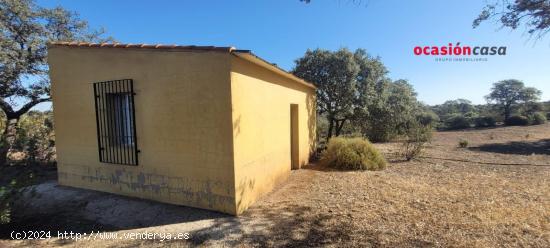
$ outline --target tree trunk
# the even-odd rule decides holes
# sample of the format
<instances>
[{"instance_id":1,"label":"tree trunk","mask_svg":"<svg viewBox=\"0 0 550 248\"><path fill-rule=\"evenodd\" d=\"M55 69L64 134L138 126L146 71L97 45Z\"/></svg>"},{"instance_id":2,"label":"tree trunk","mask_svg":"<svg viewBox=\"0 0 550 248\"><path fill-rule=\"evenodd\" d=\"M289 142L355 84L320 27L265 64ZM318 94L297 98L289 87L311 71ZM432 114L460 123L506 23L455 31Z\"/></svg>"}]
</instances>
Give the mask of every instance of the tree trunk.
<instances>
[{"instance_id":1,"label":"tree trunk","mask_svg":"<svg viewBox=\"0 0 550 248\"><path fill-rule=\"evenodd\" d=\"M0 139L0 166L8 166L8 158L7 156L9 151L13 146L15 142L16 135L19 118L14 118L16 119L10 119L6 121L4 131Z\"/></svg>"},{"instance_id":2,"label":"tree trunk","mask_svg":"<svg viewBox=\"0 0 550 248\"><path fill-rule=\"evenodd\" d=\"M508 120L511 114L511 106L506 105L504 108L504 116L505 114L504 118L505 122Z\"/></svg>"},{"instance_id":3,"label":"tree trunk","mask_svg":"<svg viewBox=\"0 0 550 248\"><path fill-rule=\"evenodd\" d=\"M334 120L332 118L328 118L329 123L329 127L327 132L327 136L326 141L328 145L328 142L332 136L332 134L334 126Z\"/></svg>"},{"instance_id":4,"label":"tree trunk","mask_svg":"<svg viewBox=\"0 0 550 248\"><path fill-rule=\"evenodd\" d=\"M8 153L15 143L17 127L18 122L21 116L29 111L33 107L40 103L50 101L50 97L46 98L34 98L30 101L23 105L19 110L15 111L9 103L4 100L4 98L0 98L0 109L5 113L6 119L4 131L0 136L0 167L7 166L7 155Z\"/></svg>"},{"instance_id":5,"label":"tree trunk","mask_svg":"<svg viewBox=\"0 0 550 248\"><path fill-rule=\"evenodd\" d=\"M8 146L4 144L7 143L3 140L2 139L2 144L0 144L0 168L3 167L7 167L7 154L9 149L6 147Z\"/></svg>"},{"instance_id":6,"label":"tree trunk","mask_svg":"<svg viewBox=\"0 0 550 248\"><path fill-rule=\"evenodd\" d=\"M346 119L338 121L336 123L336 132L335 132L336 134L334 135L339 136L341 133L341 131L345 123Z\"/></svg>"}]
</instances>

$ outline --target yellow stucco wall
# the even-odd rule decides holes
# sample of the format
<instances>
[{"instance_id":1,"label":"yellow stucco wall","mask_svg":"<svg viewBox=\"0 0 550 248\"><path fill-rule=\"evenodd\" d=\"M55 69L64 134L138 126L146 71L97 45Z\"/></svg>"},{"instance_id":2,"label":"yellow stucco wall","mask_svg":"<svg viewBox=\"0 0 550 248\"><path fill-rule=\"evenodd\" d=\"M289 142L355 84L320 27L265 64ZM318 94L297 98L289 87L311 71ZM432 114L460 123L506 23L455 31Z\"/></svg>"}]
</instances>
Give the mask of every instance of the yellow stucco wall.
<instances>
[{"instance_id":1,"label":"yellow stucco wall","mask_svg":"<svg viewBox=\"0 0 550 248\"><path fill-rule=\"evenodd\" d=\"M205 52L163 51L143 49L82 48L50 47L49 56L55 124L59 184L90 189L178 204L216 210L232 214L236 214L233 161L233 127L231 121L230 72L231 54L211 51ZM99 163L93 90L92 82L122 79L133 79L135 91L135 111L137 134L137 143L140 150L138 166Z\"/></svg>"},{"instance_id":2,"label":"yellow stucco wall","mask_svg":"<svg viewBox=\"0 0 550 248\"><path fill-rule=\"evenodd\" d=\"M260 197L272 190L276 185L287 178L291 169L291 137L290 133L291 123L290 114L291 104L298 104L299 157L298 158L300 165L306 164L315 143L315 90L241 58L232 57L231 87L234 158L237 213L241 213Z\"/></svg>"},{"instance_id":3,"label":"yellow stucco wall","mask_svg":"<svg viewBox=\"0 0 550 248\"><path fill-rule=\"evenodd\" d=\"M176 204L215 210L231 214L239 214L289 176L291 168L291 105L297 106L299 140L297 161L299 165L306 164L315 143L315 90L263 67L227 52L203 51L176 51L172 50L65 47L54 46L49 48L49 61L55 124L59 184L108 192ZM135 92L135 111L139 164L135 166L100 163L98 153L96 121L93 91L93 83L119 79L133 79Z\"/></svg>"}]
</instances>

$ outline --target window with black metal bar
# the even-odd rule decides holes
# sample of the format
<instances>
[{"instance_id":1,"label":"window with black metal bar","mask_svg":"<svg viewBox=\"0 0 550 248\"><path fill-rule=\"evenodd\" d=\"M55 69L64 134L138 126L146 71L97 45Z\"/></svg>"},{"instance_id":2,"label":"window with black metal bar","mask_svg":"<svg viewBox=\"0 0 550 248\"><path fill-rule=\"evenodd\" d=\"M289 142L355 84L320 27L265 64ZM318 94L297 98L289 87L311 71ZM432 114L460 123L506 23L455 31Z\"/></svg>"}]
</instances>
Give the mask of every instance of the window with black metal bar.
<instances>
[{"instance_id":1,"label":"window with black metal bar","mask_svg":"<svg viewBox=\"0 0 550 248\"><path fill-rule=\"evenodd\" d=\"M117 80L93 83L94 91L95 103L99 157L100 162L117 164L132 165L138 165L138 153L135 120L135 115L133 81L132 79Z\"/></svg>"}]
</instances>

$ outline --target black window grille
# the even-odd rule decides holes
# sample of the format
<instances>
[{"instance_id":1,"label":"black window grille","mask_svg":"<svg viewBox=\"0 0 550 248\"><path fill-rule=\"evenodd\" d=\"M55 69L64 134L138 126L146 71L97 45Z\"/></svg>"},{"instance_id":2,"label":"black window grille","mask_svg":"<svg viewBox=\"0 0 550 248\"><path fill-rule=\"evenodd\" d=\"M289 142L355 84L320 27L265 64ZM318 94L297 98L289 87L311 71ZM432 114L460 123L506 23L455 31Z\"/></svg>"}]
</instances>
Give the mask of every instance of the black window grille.
<instances>
[{"instance_id":1,"label":"black window grille","mask_svg":"<svg viewBox=\"0 0 550 248\"><path fill-rule=\"evenodd\" d=\"M117 164L134 165L138 165L138 152L136 135L134 97L133 83L132 79L125 79L121 80L117 80L93 83L94 90L96 117L99 158L100 162Z\"/></svg>"}]
</instances>

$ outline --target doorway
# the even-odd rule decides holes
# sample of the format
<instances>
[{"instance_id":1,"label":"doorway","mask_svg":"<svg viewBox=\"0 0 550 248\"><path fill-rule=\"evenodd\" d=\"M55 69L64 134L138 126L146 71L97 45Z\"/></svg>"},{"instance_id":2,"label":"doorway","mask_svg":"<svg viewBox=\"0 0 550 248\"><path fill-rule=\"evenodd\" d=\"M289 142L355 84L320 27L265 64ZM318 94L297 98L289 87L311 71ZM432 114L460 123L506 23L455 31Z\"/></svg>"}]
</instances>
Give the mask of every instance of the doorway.
<instances>
[{"instance_id":1,"label":"doorway","mask_svg":"<svg viewBox=\"0 0 550 248\"><path fill-rule=\"evenodd\" d=\"M291 165L291 169L298 169L300 168L299 159L299 115L298 104L291 104L290 107L290 143Z\"/></svg>"}]
</instances>

